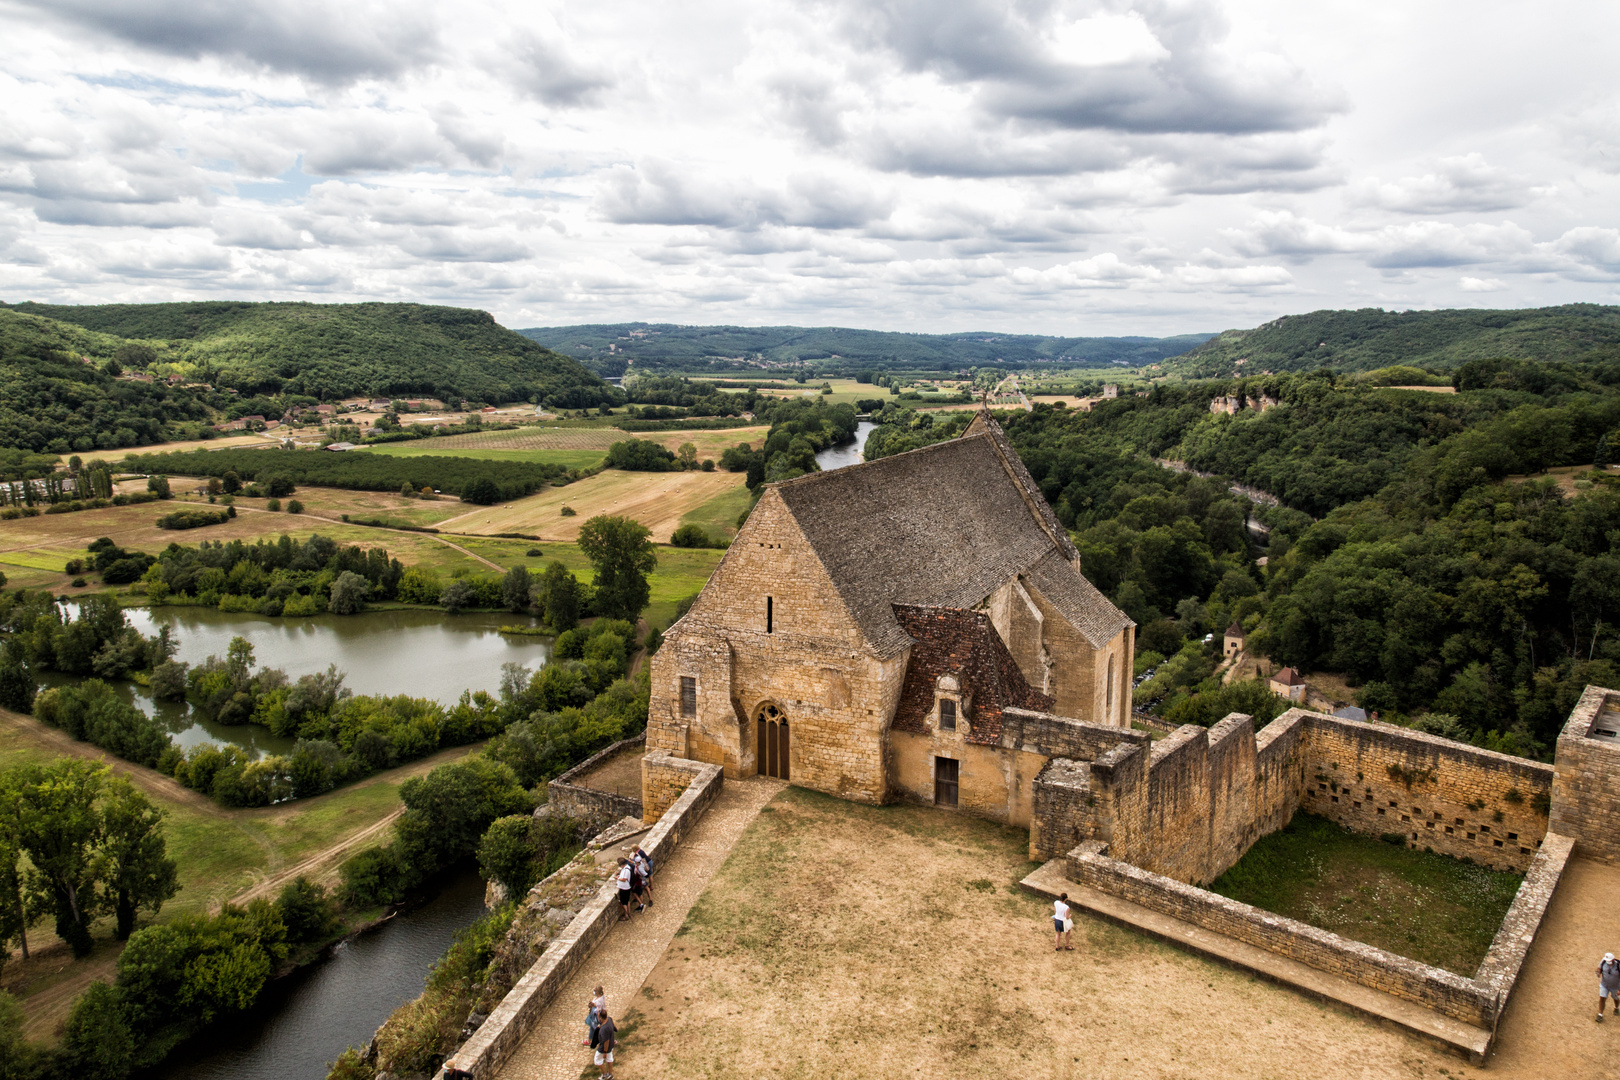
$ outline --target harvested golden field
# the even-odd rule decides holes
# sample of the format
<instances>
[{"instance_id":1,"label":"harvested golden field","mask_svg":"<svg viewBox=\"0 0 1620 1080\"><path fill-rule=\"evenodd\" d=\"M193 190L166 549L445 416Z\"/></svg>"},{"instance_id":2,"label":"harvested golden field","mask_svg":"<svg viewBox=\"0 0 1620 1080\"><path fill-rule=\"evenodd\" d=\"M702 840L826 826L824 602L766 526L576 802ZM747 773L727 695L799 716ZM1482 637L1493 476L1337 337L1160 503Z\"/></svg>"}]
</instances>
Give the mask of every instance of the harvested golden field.
<instances>
[{"instance_id":1,"label":"harvested golden field","mask_svg":"<svg viewBox=\"0 0 1620 1080\"><path fill-rule=\"evenodd\" d=\"M745 475L721 471L652 473L608 470L561 488L548 488L540 493L505 504L478 509L440 522L439 529L478 536L506 532L533 534L548 540L576 540L581 526L591 517L603 514L632 517L650 529L656 542L665 543L687 514L744 485ZM574 516L563 516L560 511L565 504L576 512Z\"/></svg>"},{"instance_id":2,"label":"harvested golden field","mask_svg":"<svg viewBox=\"0 0 1620 1080\"><path fill-rule=\"evenodd\" d=\"M86 463L103 460L116 462L131 454L166 452L185 452L198 449L214 450L268 446L280 446L281 436L279 432L271 435L259 434L245 434L205 440L182 441L139 447L84 451L77 454Z\"/></svg>"},{"instance_id":3,"label":"harvested golden field","mask_svg":"<svg viewBox=\"0 0 1620 1080\"><path fill-rule=\"evenodd\" d=\"M622 1074L644 1080L781 1077L1001 1076L1063 1080L1075 1077L1144 1078L1225 1077L1270 1080L1327 1070L1367 1078L1489 1077L1416 1038L1098 920L1076 918L1072 952L1054 952L1048 904L1016 886L1029 869L1026 832L926 807L863 807L792 787L768 805L742 835L634 1001L620 1004Z\"/></svg>"},{"instance_id":4,"label":"harvested golden field","mask_svg":"<svg viewBox=\"0 0 1620 1080\"><path fill-rule=\"evenodd\" d=\"M769 430L768 426L759 425L713 431L690 430L632 433L609 427L589 428L564 428L530 427L511 430L449 436L405 444L424 453L441 452L446 456L454 456L457 449L542 450L606 450L614 443L634 438L657 442L673 451L686 442L694 444L700 457L718 458L724 450L743 442L758 443Z\"/></svg>"}]
</instances>

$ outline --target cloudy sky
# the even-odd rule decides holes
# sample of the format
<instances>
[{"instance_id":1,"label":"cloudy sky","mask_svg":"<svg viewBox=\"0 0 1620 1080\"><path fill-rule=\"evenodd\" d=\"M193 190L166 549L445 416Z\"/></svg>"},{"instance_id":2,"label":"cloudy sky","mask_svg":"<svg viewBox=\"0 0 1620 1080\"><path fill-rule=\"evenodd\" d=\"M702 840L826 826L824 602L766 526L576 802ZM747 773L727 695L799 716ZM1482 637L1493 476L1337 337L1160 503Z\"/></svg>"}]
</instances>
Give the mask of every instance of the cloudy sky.
<instances>
[{"instance_id":1,"label":"cloudy sky","mask_svg":"<svg viewBox=\"0 0 1620 1080\"><path fill-rule=\"evenodd\" d=\"M1574 301L1616 302L1620 272L1620 99L1613 69L1620 5L1594 2L1199 0L900 0L454 3L300 0L0 0L0 299L83 303L207 298L426 301L488 308L509 326L628 320L836 324L888 329L1163 334L1242 326L1321 307L1529 306Z\"/></svg>"}]
</instances>

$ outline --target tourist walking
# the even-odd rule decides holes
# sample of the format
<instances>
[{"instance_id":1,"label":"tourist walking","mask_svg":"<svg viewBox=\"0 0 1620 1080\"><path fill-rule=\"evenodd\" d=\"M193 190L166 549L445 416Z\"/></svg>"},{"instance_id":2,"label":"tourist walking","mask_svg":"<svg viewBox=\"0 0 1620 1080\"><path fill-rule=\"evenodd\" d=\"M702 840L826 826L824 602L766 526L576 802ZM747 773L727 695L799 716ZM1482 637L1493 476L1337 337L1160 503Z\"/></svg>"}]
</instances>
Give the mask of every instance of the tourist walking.
<instances>
[{"instance_id":1,"label":"tourist walking","mask_svg":"<svg viewBox=\"0 0 1620 1080\"><path fill-rule=\"evenodd\" d=\"M1596 1019L1600 1024L1603 1020L1603 1012L1605 998L1611 1003L1611 1013L1620 1013L1620 962L1611 951L1604 954L1597 970L1599 981L1599 996Z\"/></svg>"},{"instance_id":2,"label":"tourist walking","mask_svg":"<svg viewBox=\"0 0 1620 1080\"><path fill-rule=\"evenodd\" d=\"M606 1007L604 990L602 986L597 986L589 1003L586 1021L588 1031L586 1040L582 1040L582 1046L595 1047L597 1039L597 1031L598 1017Z\"/></svg>"},{"instance_id":3,"label":"tourist walking","mask_svg":"<svg viewBox=\"0 0 1620 1080\"><path fill-rule=\"evenodd\" d=\"M642 889L641 895L645 907L652 907L652 895L650 881L652 874L652 865L651 860L639 846L633 850L631 857L632 863L638 872Z\"/></svg>"},{"instance_id":4,"label":"tourist walking","mask_svg":"<svg viewBox=\"0 0 1620 1080\"><path fill-rule=\"evenodd\" d=\"M1069 936L1072 929L1072 920L1070 907L1068 903L1068 895L1065 891L1054 904L1055 951L1073 951L1073 947L1069 943Z\"/></svg>"},{"instance_id":5,"label":"tourist walking","mask_svg":"<svg viewBox=\"0 0 1620 1080\"><path fill-rule=\"evenodd\" d=\"M615 879L618 891L618 898L621 905L621 917L619 921L628 921L630 917L629 905L633 895L633 883L634 871L628 859L620 857L618 861L619 867Z\"/></svg>"},{"instance_id":6,"label":"tourist walking","mask_svg":"<svg viewBox=\"0 0 1620 1080\"><path fill-rule=\"evenodd\" d=\"M601 1080L612 1080L613 1075L614 1051L616 1043L616 1026L604 1006L598 1017L594 1062L601 1071Z\"/></svg>"}]
</instances>

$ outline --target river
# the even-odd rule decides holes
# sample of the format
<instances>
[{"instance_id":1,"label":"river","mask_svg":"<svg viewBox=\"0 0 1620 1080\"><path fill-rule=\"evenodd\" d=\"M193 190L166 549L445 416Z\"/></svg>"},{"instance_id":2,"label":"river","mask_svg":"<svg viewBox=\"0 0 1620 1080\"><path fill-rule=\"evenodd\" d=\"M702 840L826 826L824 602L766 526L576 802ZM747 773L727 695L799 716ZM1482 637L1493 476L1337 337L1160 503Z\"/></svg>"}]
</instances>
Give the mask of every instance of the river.
<instances>
[{"instance_id":1,"label":"river","mask_svg":"<svg viewBox=\"0 0 1620 1080\"><path fill-rule=\"evenodd\" d=\"M157 1073L165 1080L324 1080L330 1063L349 1045L364 1045L393 1009L419 995L429 969L451 943L455 935L483 914L484 883L470 867L452 876L430 901L402 912L377 929L339 944L326 959L270 984L250 1010L210 1028L208 1032L179 1049Z\"/></svg>"},{"instance_id":2,"label":"river","mask_svg":"<svg viewBox=\"0 0 1620 1080\"><path fill-rule=\"evenodd\" d=\"M816 460L823 471L829 471L850 465L859 464L864 461L864 447L870 433L876 425L869 421L858 421L854 443L833 447L816 454Z\"/></svg>"},{"instance_id":3,"label":"river","mask_svg":"<svg viewBox=\"0 0 1620 1080\"><path fill-rule=\"evenodd\" d=\"M551 638L498 633L500 625L533 625L532 618L502 613L448 614L431 610L405 609L287 619L223 612L198 606L127 610L130 624L143 634L154 635L166 624L179 646L177 658L194 665L212 655L223 657L232 638L240 635L253 645L257 666L283 668L292 679L335 665L345 674L345 686L358 694L405 694L454 705L464 690L498 691L502 664L516 661L534 670L550 656ZM155 701L143 686L117 681L114 689L144 712L161 719L178 744L187 747L207 741L236 744L255 756L290 752L294 740L277 738L258 725L231 726L199 721L184 702ZM76 680L48 672L40 680L48 686Z\"/></svg>"}]
</instances>

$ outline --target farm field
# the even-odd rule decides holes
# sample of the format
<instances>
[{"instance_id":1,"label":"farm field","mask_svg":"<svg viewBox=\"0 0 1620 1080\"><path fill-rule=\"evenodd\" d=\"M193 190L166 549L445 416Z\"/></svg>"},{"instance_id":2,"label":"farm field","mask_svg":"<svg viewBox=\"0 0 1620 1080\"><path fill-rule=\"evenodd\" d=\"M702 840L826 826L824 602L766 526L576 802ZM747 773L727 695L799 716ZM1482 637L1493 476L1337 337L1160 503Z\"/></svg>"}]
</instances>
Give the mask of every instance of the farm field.
<instances>
[{"instance_id":1,"label":"farm field","mask_svg":"<svg viewBox=\"0 0 1620 1080\"><path fill-rule=\"evenodd\" d=\"M455 748L318 797L269 808L229 810L153 771L125 762L20 715L0 709L0 769L72 755L107 762L167 812L167 849L178 865L181 891L163 907L158 922L207 911L250 890L266 887L273 893L287 872L299 867L313 879L332 884L341 857L387 840L386 821L399 809L398 788L405 779L476 750L476 746ZM110 978L121 946L110 939L111 919L104 919L96 926L97 949L88 960L71 964L65 949L45 921L30 931L31 959L7 962L0 986L18 997L26 1013L25 1031L30 1040L51 1041L73 998L94 978Z\"/></svg>"},{"instance_id":2,"label":"farm field","mask_svg":"<svg viewBox=\"0 0 1620 1080\"><path fill-rule=\"evenodd\" d=\"M440 523L442 529L473 535L512 532L534 534L546 539L575 540L582 525L590 518L604 513L635 518L652 531L655 542L665 543L686 514L735 489L743 489L745 477L740 473L698 471L658 473L630 472L611 469L561 488L553 488L504 504L473 510ZM576 512L575 516L561 516L561 508L566 505Z\"/></svg>"},{"instance_id":3,"label":"farm field","mask_svg":"<svg viewBox=\"0 0 1620 1080\"><path fill-rule=\"evenodd\" d=\"M768 424L719 430L681 430L635 433L609 427L533 427L434 438L425 444L386 444L382 447L367 448L367 453L398 448L443 456L457 456L464 450L547 451L605 451L614 443L634 438L657 442L673 451L686 442L694 443L700 458L709 457L717 459L724 450L743 442L758 443L769 430Z\"/></svg>"},{"instance_id":4,"label":"farm field","mask_svg":"<svg viewBox=\"0 0 1620 1080\"><path fill-rule=\"evenodd\" d=\"M184 452L198 449L213 450L280 446L281 440L280 435L246 434L205 440L180 441L157 444L150 446L87 451L79 452L78 456L86 463L97 461L121 461L125 456L135 453L170 452ZM71 455L63 454L64 461Z\"/></svg>"},{"instance_id":5,"label":"farm field","mask_svg":"<svg viewBox=\"0 0 1620 1080\"><path fill-rule=\"evenodd\" d=\"M569 469L589 469L601 464L605 456L605 450L579 449L510 449L490 447L458 448L450 452L434 447L415 444L385 444L354 452L373 453L396 457L447 456L463 457L484 460L533 462L559 465Z\"/></svg>"}]
</instances>

